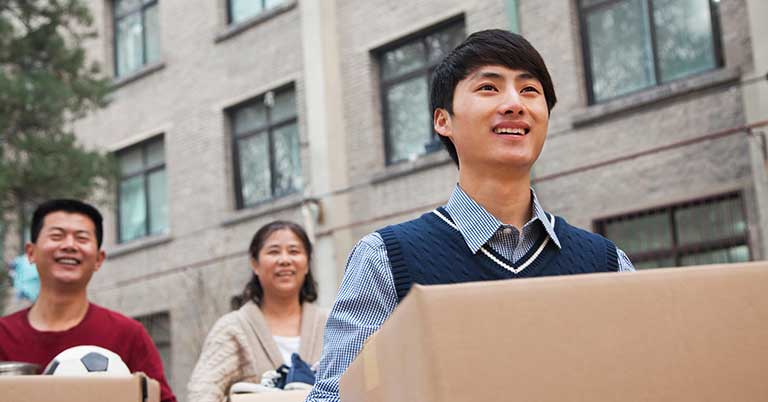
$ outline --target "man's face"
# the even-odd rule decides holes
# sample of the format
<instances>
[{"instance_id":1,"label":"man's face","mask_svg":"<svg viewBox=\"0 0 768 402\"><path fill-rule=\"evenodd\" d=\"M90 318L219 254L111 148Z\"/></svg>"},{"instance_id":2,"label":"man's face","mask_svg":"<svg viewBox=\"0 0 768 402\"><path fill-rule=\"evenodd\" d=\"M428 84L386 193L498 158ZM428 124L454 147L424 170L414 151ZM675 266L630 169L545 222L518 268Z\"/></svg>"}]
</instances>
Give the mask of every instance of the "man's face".
<instances>
[{"instance_id":1,"label":"man's face","mask_svg":"<svg viewBox=\"0 0 768 402\"><path fill-rule=\"evenodd\" d=\"M29 243L26 247L27 256L31 262L36 264L40 277L41 285L51 287L62 287L84 289L87 285L93 273L99 269L105 257L105 253L98 248L94 223L84 214L56 211L45 216L42 228L35 243Z\"/></svg>"},{"instance_id":2,"label":"man's face","mask_svg":"<svg viewBox=\"0 0 768 402\"><path fill-rule=\"evenodd\" d=\"M511 169L515 172L528 172L541 152L547 132L549 114L542 84L531 74L526 71L514 70L502 66L490 65L478 68L457 84L453 95L453 116L441 109L435 110L434 123L437 132L451 139L456 148L461 170L494 169Z\"/></svg>"}]
</instances>

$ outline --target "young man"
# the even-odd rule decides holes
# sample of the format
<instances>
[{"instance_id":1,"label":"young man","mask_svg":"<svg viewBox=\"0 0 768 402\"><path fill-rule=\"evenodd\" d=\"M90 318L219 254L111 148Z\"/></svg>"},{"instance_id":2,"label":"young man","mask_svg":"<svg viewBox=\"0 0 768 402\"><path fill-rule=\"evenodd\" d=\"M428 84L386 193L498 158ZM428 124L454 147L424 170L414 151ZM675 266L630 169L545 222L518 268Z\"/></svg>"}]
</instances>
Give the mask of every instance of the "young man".
<instances>
[{"instance_id":1,"label":"young man","mask_svg":"<svg viewBox=\"0 0 768 402\"><path fill-rule=\"evenodd\" d=\"M472 34L439 64L433 76L431 97L434 127L459 169L459 181L446 205L415 220L384 228L363 238L352 251L340 289L326 326L325 344L316 384L306 401L339 401L338 380L370 335L377 330L414 283L434 284L609 271L634 271L628 259L614 244L600 236L573 227L543 210L530 186L530 171L542 149L547 132L549 115L556 102L555 91L546 66L538 52L521 36L501 30L488 30Z\"/></svg>"},{"instance_id":2,"label":"young man","mask_svg":"<svg viewBox=\"0 0 768 402\"><path fill-rule=\"evenodd\" d=\"M34 304L30 307L0 319L0 360L30 362L44 367L61 351L77 345L94 345L103 347L118 354L132 372L141 371L160 382L162 402L176 402L175 398L166 380L160 356L151 339L141 324L134 320L89 302L86 289L91 277L101 267L106 255L101 249L103 234L102 215L92 206L76 200L58 199L46 202L38 206L34 213L31 228L31 242L26 245L26 254L30 261L36 265L40 279L40 293Z\"/></svg>"}]
</instances>

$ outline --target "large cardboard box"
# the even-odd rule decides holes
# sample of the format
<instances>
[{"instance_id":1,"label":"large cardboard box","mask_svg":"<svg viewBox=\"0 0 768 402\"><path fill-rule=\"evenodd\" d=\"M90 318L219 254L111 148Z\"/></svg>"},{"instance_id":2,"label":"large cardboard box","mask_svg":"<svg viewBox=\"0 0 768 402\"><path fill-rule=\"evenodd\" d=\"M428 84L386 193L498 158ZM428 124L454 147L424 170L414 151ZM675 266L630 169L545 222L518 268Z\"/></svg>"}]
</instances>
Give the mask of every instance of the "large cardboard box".
<instances>
[{"instance_id":1,"label":"large cardboard box","mask_svg":"<svg viewBox=\"0 0 768 402\"><path fill-rule=\"evenodd\" d=\"M231 402L303 402L306 398L309 392L308 390L292 390L290 391L279 391L267 393L253 393L235 394L230 397Z\"/></svg>"},{"instance_id":2,"label":"large cardboard box","mask_svg":"<svg viewBox=\"0 0 768 402\"><path fill-rule=\"evenodd\" d=\"M416 286L377 333L373 335L341 379L341 397L344 402L386 401L456 401L607 402L768 401L768 262L746 264L655 270L633 273L597 274L424 287Z\"/></svg>"},{"instance_id":3,"label":"large cardboard box","mask_svg":"<svg viewBox=\"0 0 768 402\"><path fill-rule=\"evenodd\" d=\"M145 376L141 373L136 373L129 377L91 376L73 377L42 375L12 376L0 376L0 401L5 402L160 402L160 388L158 382Z\"/></svg>"}]
</instances>

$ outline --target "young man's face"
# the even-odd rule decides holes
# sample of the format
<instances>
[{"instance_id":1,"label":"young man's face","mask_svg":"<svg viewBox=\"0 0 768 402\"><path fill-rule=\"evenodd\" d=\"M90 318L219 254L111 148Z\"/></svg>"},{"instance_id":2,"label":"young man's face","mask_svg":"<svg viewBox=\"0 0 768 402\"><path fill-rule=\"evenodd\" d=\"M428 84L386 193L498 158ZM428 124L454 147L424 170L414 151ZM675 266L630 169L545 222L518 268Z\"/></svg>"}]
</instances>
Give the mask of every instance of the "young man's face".
<instances>
[{"instance_id":1,"label":"young man's face","mask_svg":"<svg viewBox=\"0 0 768 402\"><path fill-rule=\"evenodd\" d=\"M515 169L509 172L527 173L541 152L547 132L549 113L541 82L528 72L495 65L479 67L456 85L454 92L452 116L442 109L435 110L434 123L437 132L451 139L456 148L461 170L482 168L487 169Z\"/></svg>"},{"instance_id":2,"label":"young man's face","mask_svg":"<svg viewBox=\"0 0 768 402\"><path fill-rule=\"evenodd\" d=\"M26 247L27 256L31 262L36 264L39 273L42 287L63 287L79 289L85 289L93 273L99 269L105 257L105 253L98 248L94 222L84 214L56 211L45 216L42 228L35 243L29 243Z\"/></svg>"}]
</instances>

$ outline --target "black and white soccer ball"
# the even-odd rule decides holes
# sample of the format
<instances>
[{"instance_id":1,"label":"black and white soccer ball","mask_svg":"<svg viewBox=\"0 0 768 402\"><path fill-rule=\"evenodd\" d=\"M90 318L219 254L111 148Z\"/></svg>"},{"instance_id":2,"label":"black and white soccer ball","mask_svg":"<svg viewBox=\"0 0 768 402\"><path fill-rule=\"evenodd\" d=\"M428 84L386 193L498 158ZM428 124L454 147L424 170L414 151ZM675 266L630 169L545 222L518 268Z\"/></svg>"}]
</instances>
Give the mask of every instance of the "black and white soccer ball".
<instances>
[{"instance_id":1,"label":"black and white soccer ball","mask_svg":"<svg viewBox=\"0 0 768 402\"><path fill-rule=\"evenodd\" d=\"M65 350L58 354L47 366L43 373L47 375L68 376L97 375L118 376L130 376L130 371L119 355L107 349L101 347L89 345L77 346Z\"/></svg>"}]
</instances>

